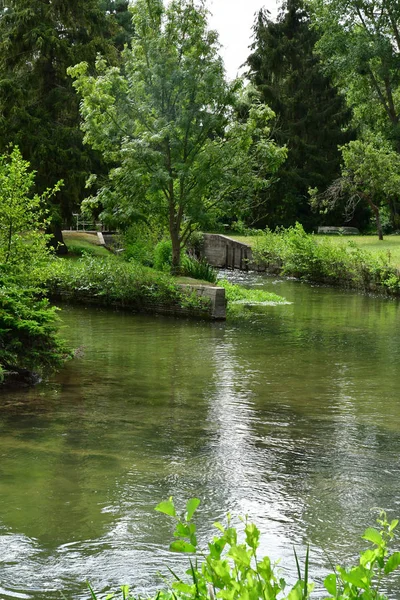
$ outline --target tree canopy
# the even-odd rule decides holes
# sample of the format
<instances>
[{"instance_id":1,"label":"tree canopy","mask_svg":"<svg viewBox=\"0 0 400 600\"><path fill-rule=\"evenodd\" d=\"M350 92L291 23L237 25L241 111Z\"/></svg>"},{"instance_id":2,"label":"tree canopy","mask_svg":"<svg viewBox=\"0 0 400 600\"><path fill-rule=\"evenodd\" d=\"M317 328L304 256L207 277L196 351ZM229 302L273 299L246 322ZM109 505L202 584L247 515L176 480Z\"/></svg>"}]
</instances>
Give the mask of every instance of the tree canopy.
<instances>
[{"instance_id":1,"label":"tree canopy","mask_svg":"<svg viewBox=\"0 0 400 600\"><path fill-rule=\"evenodd\" d=\"M118 48L125 40L118 39L125 26L131 30L127 0L78 0L71 2L64 0L5 0L0 10L0 152L4 152L9 142L18 145L24 158L29 161L36 174L35 185L39 194L62 178L64 184L53 200L52 220L60 223L62 219L69 219L73 210L77 209L85 194L85 180L91 170L101 168L100 157L82 144L82 133L79 127L79 101L67 73L67 67L84 59L93 66L97 52L101 52L114 62L118 61Z\"/></svg>"},{"instance_id":2,"label":"tree canopy","mask_svg":"<svg viewBox=\"0 0 400 600\"><path fill-rule=\"evenodd\" d=\"M240 94L241 82L230 83L226 81L216 33L207 29L207 9L191 0L174 0L166 6L159 0L138 0L132 8L134 33L130 48L124 49L122 67L109 66L103 58L97 61L96 74L92 77L85 62L68 71L76 78L75 86L82 98L81 109L86 142L101 152L112 167L107 185L103 186L92 205L100 201L106 218L126 225L138 213L154 214L169 229L173 251L173 269L178 269L181 249L196 226L209 224L211 217L244 206L253 199L256 190L268 185L270 177L285 157L285 149L277 147L269 138L268 122L274 114L269 108L258 103L248 104L246 119L235 119L235 108L243 99Z\"/></svg>"},{"instance_id":3,"label":"tree canopy","mask_svg":"<svg viewBox=\"0 0 400 600\"><path fill-rule=\"evenodd\" d=\"M288 148L288 158L278 171L279 182L266 191L259 209L253 216L257 223L273 226L294 224L297 219L309 227L314 219L309 208L307 191L309 187L325 188L340 172L340 153L337 147L349 139L349 134L343 131L350 117L343 98L338 93L331 81L323 72L320 61L315 52L315 46L318 36L311 26L310 14L302 0L288 0L282 6L276 22L272 21L265 9L259 11L254 27L254 41L248 61L250 79L261 93L264 102L268 104L276 114L273 125L273 135L279 144L286 144Z\"/></svg>"}]
</instances>

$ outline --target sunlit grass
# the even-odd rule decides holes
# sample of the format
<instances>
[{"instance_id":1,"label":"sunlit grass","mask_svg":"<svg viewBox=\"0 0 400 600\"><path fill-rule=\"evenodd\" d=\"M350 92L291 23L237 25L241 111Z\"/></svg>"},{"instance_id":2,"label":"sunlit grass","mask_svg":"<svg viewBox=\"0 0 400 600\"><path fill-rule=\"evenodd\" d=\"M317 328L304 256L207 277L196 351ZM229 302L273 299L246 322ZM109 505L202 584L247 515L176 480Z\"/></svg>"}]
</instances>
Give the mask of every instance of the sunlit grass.
<instances>
[{"instance_id":1,"label":"sunlit grass","mask_svg":"<svg viewBox=\"0 0 400 600\"><path fill-rule=\"evenodd\" d=\"M95 256L109 256L109 251L101 245L96 234L86 232L70 231L64 231L63 234L64 241L67 246L69 251L72 256L80 256L85 252Z\"/></svg>"},{"instance_id":2,"label":"sunlit grass","mask_svg":"<svg viewBox=\"0 0 400 600\"><path fill-rule=\"evenodd\" d=\"M396 235L389 235L385 236L383 241L380 241L376 235L356 236L337 236L315 235L316 240L329 238L334 243L353 242L364 249L373 252L379 252L385 255L389 264L400 267L400 236ZM261 236L249 236L237 235L231 234L229 237L253 247L261 238Z\"/></svg>"}]
</instances>

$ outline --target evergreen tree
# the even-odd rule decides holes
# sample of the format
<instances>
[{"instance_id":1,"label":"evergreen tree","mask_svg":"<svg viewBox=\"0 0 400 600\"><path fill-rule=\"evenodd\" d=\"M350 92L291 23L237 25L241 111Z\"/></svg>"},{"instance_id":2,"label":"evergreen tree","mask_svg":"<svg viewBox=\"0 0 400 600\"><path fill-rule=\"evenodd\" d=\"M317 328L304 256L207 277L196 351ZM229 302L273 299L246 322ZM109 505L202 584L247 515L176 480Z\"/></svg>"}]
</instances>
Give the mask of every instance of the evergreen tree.
<instances>
[{"instance_id":1,"label":"evergreen tree","mask_svg":"<svg viewBox=\"0 0 400 600\"><path fill-rule=\"evenodd\" d=\"M67 72L67 68L83 60L93 65L98 52L106 55L111 62L117 62L119 53L117 47L125 41L126 29L121 33L120 17L128 15L128 1L102 2L95 0L5 0L0 11L0 153L4 151L9 144L18 145L24 157L36 172L36 188L39 193L52 186L60 179L64 182L52 206L52 221L55 229L76 210L84 195L86 177L89 172L101 168L100 159L93 151L83 147L83 136L79 127L79 101ZM125 26L129 30L130 24L126 21Z\"/></svg>"},{"instance_id":2,"label":"evergreen tree","mask_svg":"<svg viewBox=\"0 0 400 600\"><path fill-rule=\"evenodd\" d=\"M308 187L324 190L340 173L340 153L337 146L348 141L350 135L342 131L350 116L345 106L345 102L322 71L314 49L318 37L310 25L310 18L301 0L288 0L282 7L277 22L273 22L265 10L259 11L254 28L255 38L248 61L250 79L261 93L264 100L276 114L273 136L280 145L286 144L288 148L288 158L281 166L278 172L279 181L262 195L258 207L253 214L254 224L272 227L279 225L289 226L298 220L309 228L314 225L315 217L311 212L308 196ZM343 220L340 211L327 217L332 220Z\"/></svg>"}]
</instances>

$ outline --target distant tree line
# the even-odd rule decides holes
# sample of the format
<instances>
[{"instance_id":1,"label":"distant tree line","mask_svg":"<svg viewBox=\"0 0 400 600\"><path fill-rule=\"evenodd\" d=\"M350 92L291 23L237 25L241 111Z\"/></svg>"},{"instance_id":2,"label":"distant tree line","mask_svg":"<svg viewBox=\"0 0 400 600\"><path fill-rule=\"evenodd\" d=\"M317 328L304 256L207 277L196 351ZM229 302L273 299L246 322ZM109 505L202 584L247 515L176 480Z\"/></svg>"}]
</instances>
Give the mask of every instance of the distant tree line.
<instances>
[{"instance_id":1,"label":"distant tree line","mask_svg":"<svg viewBox=\"0 0 400 600\"><path fill-rule=\"evenodd\" d=\"M264 8L255 17L253 44L247 62L248 85L225 82L216 33L208 31L206 7L191 0L175 0L167 8L161 0L138 1L131 6L127 0L5 0L0 7L0 154L16 145L36 173L35 190L39 195L62 179L63 184L49 202L50 225L56 243L61 240L61 224L70 222L83 201L114 226L125 228L137 218L162 222L172 239L176 261L192 230L240 220L248 227L290 226L299 221L310 231L318 224L352 224L363 228L374 215L378 230L400 227L397 191L400 144L399 73L400 35L398 5L381 0L288 0L282 4L275 22ZM105 122L111 105L116 112L116 122L124 124L119 133ZM104 81L113 86L105 106ZM86 69L71 70L76 84L66 70L83 63Z\"/></svg>"}]
</instances>

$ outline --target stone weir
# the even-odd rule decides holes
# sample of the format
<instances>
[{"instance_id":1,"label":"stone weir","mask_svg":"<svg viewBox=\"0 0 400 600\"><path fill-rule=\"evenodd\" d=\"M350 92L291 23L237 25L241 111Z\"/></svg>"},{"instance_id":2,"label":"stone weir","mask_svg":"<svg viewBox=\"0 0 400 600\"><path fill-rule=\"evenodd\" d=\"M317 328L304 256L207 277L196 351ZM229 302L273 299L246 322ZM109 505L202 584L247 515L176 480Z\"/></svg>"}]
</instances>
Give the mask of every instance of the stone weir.
<instances>
[{"instance_id":1,"label":"stone weir","mask_svg":"<svg viewBox=\"0 0 400 600\"><path fill-rule=\"evenodd\" d=\"M209 264L215 268L230 269L265 271L267 266L254 262L251 246L237 241L224 235L218 234L204 234L203 238L202 257L206 259Z\"/></svg>"}]
</instances>

